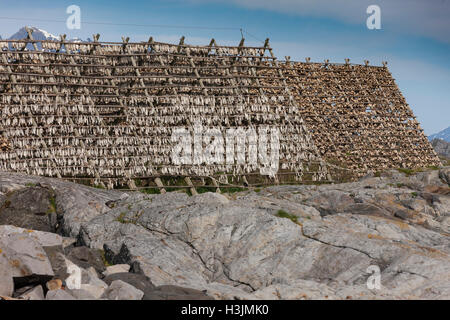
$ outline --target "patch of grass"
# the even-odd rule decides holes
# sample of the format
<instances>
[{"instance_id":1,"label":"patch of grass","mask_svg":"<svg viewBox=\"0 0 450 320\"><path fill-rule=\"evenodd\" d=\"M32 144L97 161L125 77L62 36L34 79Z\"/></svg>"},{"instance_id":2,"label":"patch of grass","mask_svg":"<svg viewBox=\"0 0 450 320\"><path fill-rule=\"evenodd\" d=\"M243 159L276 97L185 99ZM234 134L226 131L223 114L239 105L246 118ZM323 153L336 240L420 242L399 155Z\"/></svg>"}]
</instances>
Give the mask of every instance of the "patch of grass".
<instances>
[{"instance_id":1,"label":"patch of grass","mask_svg":"<svg viewBox=\"0 0 450 320\"><path fill-rule=\"evenodd\" d=\"M414 198L418 197L418 193L416 192L412 192L411 194L413 198Z\"/></svg>"},{"instance_id":2,"label":"patch of grass","mask_svg":"<svg viewBox=\"0 0 450 320\"><path fill-rule=\"evenodd\" d=\"M198 194L200 194L208 192L215 192L216 187L207 187L203 186L201 187L196 187L196 190Z\"/></svg>"},{"instance_id":3,"label":"patch of grass","mask_svg":"<svg viewBox=\"0 0 450 320\"><path fill-rule=\"evenodd\" d=\"M378 171L374 173L374 177L381 177L381 172Z\"/></svg>"},{"instance_id":4,"label":"patch of grass","mask_svg":"<svg viewBox=\"0 0 450 320\"><path fill-rule=\"evenodd\" d=\"M403 173L407 176L409 176L415 173L415 171L411 169L407 168L398 168L397 170L402 173Z\"/></svg>"},{"instance_id":5,"label":"patch of grass","mask_svg":"<svg viewBox=\"0 0 450 320\"><path fill-rule=\"evenodd\" d=\"M429 166L426 168L433 170L439 170L439 167L435 166Z\"/></svg>"},{"instance_id":6,"label":"patch of grass","mask_svg":"<svg viewBox=\"0 0 450 320\"><path fill-rule=\"evenodd\" d=\"M147 188L145 189L140 189L139 191L146 194L159 194L161 193L159 188Z\"/></svg>"},{"instance_id":7,"label":"patch of grass","mask_svg":"<svg viewBox=\"0 0 450 320\"><path fill-rule=\"evenodd\" d=\"M100 189L106 189L103 185L97 184L92 186L95 188Z\"/></svg>"},{"instance_id":8,"label":"patch of grass","mask_svg":"<svg viewBox=\"0 0 450 320\"><path fill-rule=\"evenodd\" d=\"M405 185L402 183L397 183L396 186L397 188L401 188Z\"/></svg>"},{"instance_id":9,"label":"patch of grass","mask_svg":"<svg viewBox=\"0 0 450 320\"><path fill-rule=\"evenodd\" d=\"M124 212L122 212L115 220L123 224L131 223L131 221L130 221L126 219L125 220L126 213Z\"/></svg>"},{"instance_id":10,"label":"patch of grass","mask_svg":"<svg viewBox=\"0 0 450 320\"><path fill-rule=\"evenodd\" d=\"M223 193L227 193L230 194L240 192L249 190L247 188L239 187L226 187L228 188L223 188Z\"/></svg>"},{"instance_id":11,"label":"patch of grass","mask_svg":"<svg viewBox=\"0 0 450 320\"><path fill-rule=\"evenodd\" d=\"M277 212L277 216L283 218L287 218L294 222L294 223L298 223L298 219L297 216L290 214L287 212L283 210L278 210Z\"/></svg>"},{"instance_id":12,"label":"patch of grass","mask_svg":"<svg viewBox=\"0 0 450 320\"><path fill-rule=\"evenodd\" d=\"M25 186L28 187L34 187L37 185L34 183L26 183Z\"/></svg>"}]
</instances>

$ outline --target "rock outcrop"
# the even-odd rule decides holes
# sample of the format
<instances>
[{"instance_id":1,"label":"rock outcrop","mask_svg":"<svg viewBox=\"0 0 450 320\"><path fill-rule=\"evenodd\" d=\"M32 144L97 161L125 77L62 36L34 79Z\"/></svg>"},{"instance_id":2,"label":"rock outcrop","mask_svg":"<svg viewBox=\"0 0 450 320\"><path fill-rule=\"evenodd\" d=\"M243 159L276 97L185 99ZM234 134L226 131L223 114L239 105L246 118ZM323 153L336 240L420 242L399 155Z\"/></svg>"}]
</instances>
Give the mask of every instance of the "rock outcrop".
<instances>
[{"instance_id":1,"label":"rock outcrop","mask_svg":"<svg viewBox=\"0 0 450 320\"><path fill-rule=\"evenodd\" d=\"M153 195L136 192L107 191L53 179L0 172L1 207L0 218L5 210L10 218L15 208L24 218L53 204L54 208L44 215L48 218L46 225L43 219L22 221L9 218L16 226L0 226L0 296L57 299L350 299L450 299L450 167L418 173L393 171L367 176L355 183L319 185L274 186L230 195L208 193L192 196L179 192ZM376 289L367 285L376 269L380 272L381 287ZM31 211L25 213L25 203L13 203L28 196L36 200ZM52 279L62 279L62 287L50 291L45 284ZM30 230L28 221L57 233ZM81 286L75 287L73 281L74 270L80 271Z\"/></svg>"},{"instance_id":2,"label":"rock outcrop","mask_svg":"<svg viewBox=\"0 0 450 320\"><path fill-rule=\"evenodd\" d=\"M436 138L431 141L431 143L433 147L437 154L446 158L450 158L450 142L444 141L446 140Z\"/></svg>"}]
</instances>

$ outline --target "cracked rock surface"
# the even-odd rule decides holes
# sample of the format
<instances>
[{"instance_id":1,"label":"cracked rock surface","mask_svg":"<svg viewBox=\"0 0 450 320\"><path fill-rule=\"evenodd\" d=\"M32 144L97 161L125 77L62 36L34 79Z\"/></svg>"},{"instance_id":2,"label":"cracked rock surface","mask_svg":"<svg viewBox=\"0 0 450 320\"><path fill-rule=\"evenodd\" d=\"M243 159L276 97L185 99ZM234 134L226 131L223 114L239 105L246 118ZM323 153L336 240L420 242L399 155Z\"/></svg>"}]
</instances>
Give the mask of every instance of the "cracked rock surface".
<instances>
[{"instance_id":1,"label":"cracked rock surface","mask_svg":"<svg viewBox=\"0 0 450 320\"><path fill-rule=\"evenodd\" d=\"M53 218L49 218L48 227L61 235L78 239L74 246L84 246L103 251L108 263L131 265L130 273L139 274L152 282L150 286L138 285L137 279L129 276L119 279L112 291L115 298L127 295L116 290L126 288L133 298L183 296L192 290L199 298L232 299L450 299L450 189L446 179L449 167L409 175L393 170L374 176L368 176L357 182L328 185L276 186L229 195L210 193L191 196L181 192L172 192L161 195L101 190L54 179L6 173L0 173L0 200L9 204L8 208L19 206L11 202L18 195L35 194L37 188L45 189L55 199L49 202L55 204ZM369 288L367 284L374 268L380 271L381 288ZM6 281L4 292L10 290L10 283ZM128 286L134 282L138 288L134 290Z\"/></svg>"}]
</instances>

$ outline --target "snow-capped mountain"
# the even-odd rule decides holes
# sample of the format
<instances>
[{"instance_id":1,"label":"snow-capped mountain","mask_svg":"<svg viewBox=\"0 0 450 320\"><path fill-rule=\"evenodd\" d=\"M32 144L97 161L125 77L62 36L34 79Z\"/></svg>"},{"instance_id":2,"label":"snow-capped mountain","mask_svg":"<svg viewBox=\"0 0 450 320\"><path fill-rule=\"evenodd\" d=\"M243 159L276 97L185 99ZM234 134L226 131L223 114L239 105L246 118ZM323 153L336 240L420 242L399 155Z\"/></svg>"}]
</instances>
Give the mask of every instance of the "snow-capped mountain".
<instances>
[{"instance_id":1,"label":"snow-capped mountain","mask_svg":"<svg viewBox=\"0 0 450 320\"><path fill-rule=\"evenodd\" d=\"M34 27L27 27L29 28L33 31L32 35L34 40L60 40L60 37L52 34L44 30ZM18 39L23 39L27 37L27 32L25 27L23 27L9 38L9 40Z\"/></svg>"},{"instance_id":2,"label":"snow-capped mountain","mask_svg":"<svg viewBox=\"0 0 450 320\"><path fill-rule=\"evenodd\" d=\"M27 28L29 28L33 31L32 34L34 40L56 40L56 41L60 40L60 36L57 36L45 30L35 27L30 26ZM27 38L28 33L27 35L26 27L22 27L21 29L8 38L8 40L14 40ZM83 40L77 37L76 38L70 39L66 39L66 41L75 42L79 42L83 41ZM28 50L34 50L32 44L28 44L27 47ZM42 48L40 43L36 43L39 50Z\"/></svg>"},{"instance_id":3,"label":"snow-capped mountain","mask_svg":"<svg viewBox=\"0 0 450 320\"><path fill-rule=\"evenodd\" d=\"M447 127L449 128L443 130L438 133L431 135L428 137L431 142L434 139L441 139L445 141L450 142L450 127Z\"/></svg>"}]
</instances>

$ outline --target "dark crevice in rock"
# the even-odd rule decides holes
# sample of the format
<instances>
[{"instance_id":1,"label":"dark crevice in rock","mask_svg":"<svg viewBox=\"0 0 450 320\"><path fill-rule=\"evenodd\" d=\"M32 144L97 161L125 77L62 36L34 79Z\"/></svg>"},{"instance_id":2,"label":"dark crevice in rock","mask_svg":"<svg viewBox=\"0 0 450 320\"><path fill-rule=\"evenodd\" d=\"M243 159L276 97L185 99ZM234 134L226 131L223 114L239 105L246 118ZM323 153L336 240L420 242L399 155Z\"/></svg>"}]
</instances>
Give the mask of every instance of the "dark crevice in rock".
<instances>
[{"instance_id":1,"label":"dark crevice in rock","mask_svg":"<svg viewBox=\"0 0 450 320\"><path fill-rule=\"evenodd\" d=\"M303 230L303 227L301 227L301 229L302 235L311 240L319 242L323 244L337 248L354 250L355 251L365 255L371 259L377 261L378 261L378 259L373 257L369 254L366 252L352 247L336 245L320 240L311 236L306 235Z\"/></svg>"}]
</instances>

